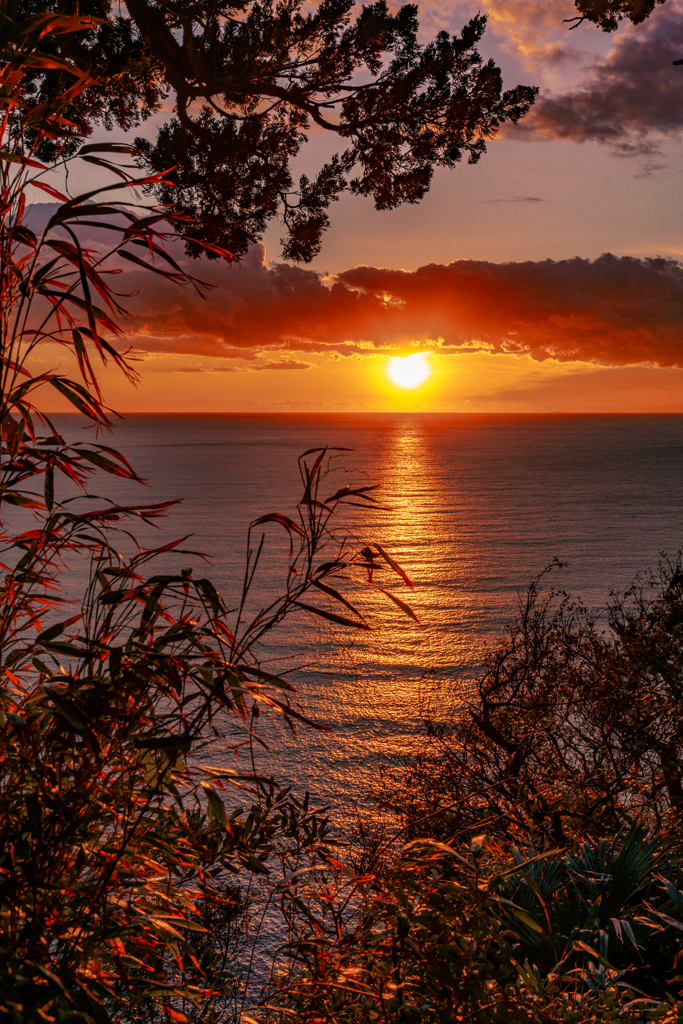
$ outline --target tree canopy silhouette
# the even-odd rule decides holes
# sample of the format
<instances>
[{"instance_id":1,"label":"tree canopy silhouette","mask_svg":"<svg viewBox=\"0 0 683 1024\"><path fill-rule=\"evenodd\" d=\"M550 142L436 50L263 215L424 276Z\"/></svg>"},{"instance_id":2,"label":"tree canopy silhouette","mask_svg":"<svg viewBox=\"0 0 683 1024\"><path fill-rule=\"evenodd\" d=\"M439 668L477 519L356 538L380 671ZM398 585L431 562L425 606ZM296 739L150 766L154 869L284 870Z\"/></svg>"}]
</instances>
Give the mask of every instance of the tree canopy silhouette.
<instances>
[{"instance_id":1,"label":"tree canopy silhouette","mask_svg":"<svg viewBox=\"0 0 683 1024\"><path fill-rule=\"evenodd\" d=\"M619 23L624 20L628 20L635 24L639 24L648 18L656 6L662 4L666 0L575 0L575 5L580 13L575 19L570 19L575 27L584 21L589 21L596 24L605 31L613 31L617 29Z\"/></svg>"},{"instance_id":2,"label":"tree canopy silhouette","mask_svg":"<svg viewBox=\"0 0 683 1024\"><path fill-rule=\"evenodd\" d=\"M477 47L485 29L486 17L474 16L456 36L443 31L425 45L418 40L417 6L405 5L392 14L385 0L361 6L350 0L324 0L311 12L301 0L181 0L130 0L123 10L109 0L21 0L11 5L16 20L41 12L102 18L99 27L75 34L53 36L49 42L56 57L96 71L98 85L75 98L67 115L83 130L98 124L129 131L173 102L173 116L160 124L155 138L138 140L146 169L168 171L173 185L156 186L157 199L172 203L200 222L201 241L216 243L239 255L262 234L269 220L279 214L285 223L284 258L308 261L318 253L330 205L345 190L373 198L378 210L420 201L429 190L435 166L451 167L465 156L474 164L486 150L486 142L504 121L517 121L531 108L537 89L521 85L504 92L500 68L480 56ZM313 131L339 137L341 148L313 177L301 175L295 184L290 166ZM34 102L48 102L65 84L37 68L28 87ZM44 142L39 158L56 158L71 144L68 138Z\"/></svg>"}]
</instances>

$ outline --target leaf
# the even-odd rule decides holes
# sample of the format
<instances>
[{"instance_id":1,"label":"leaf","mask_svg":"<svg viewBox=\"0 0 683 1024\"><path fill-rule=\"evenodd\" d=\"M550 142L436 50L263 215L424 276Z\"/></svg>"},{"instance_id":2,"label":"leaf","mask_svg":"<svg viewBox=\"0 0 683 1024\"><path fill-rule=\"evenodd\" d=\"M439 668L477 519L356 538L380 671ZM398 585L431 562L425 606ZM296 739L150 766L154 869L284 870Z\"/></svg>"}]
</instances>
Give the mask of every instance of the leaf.
<instances>
[{"instance_id":1,"label":"leaf","mask_svg":"<svg viewBox=\"0 0 683 1024\"><path fill-rule=\"evenodd\" d=\"M540 861L558 857L558 850L548 850L520 863L513 868L499 874L489 882L489 888L500 880L504 880L517 874L524 869L533 864Z\"/></svg>"},{"instance_id":2,"label":"leaf","mask_svg":"<svg viewBox=\"0 0 683 1024\"><path fill-rule=\"evenodd\" d=\"M214 788L209 783L203 782L199 782L206 793L210 810L213 815L220 823L224 828L228 829L229 825L227 813L222 800Z\"/></svg>"},{"instance_id":3,"label":"leaf","mask_svg":"<svg viewBox=\"0 0 683 1024\"><path fill-rule=\"evenodd\" d=\"M65 378L53 377L47 377L45 382L48 382L73 405L88 418L99 421L106 420L104 413L90 394L78 384Z\"/></svg>"},{"instance_id":4,"label":"leaf","mask_svg":"<svg viewBox=\"0 0 683 1024\"><path fill-rule=\"evenodd\" d=\"M239 672L243 673L248 676L255 676L258 680L273 686L284 689L294 693L294 688L291 683L284 679L266 672L260 669L255 669L248 666L240 665L237 667Z\"/></svg>"},{"instance_id":5,"label":"leaf","mask_svg":"<svg viewBox=\"0 0 683 1024\"><path fill-rule=\"evenodd\" d=\"M320 580L310 580L312 585L342 603L361 619L363 620L361 613L334 588L325 583Z\"/></svg>"},{"instance_id":6,"label":"leaf","mask_svg":"<svg viewBox=\"0 0 683 1024\"><path fill-rule=\"evenodd\" d=\"M122 143L101 143L87 144L81 147L75 155L78 156L95 153L119 153L131 155L135 155L139 152L136 147Z\"/></svg>"},{"instance_id":7,"label":"leaf","mask_svg":"<svg viewBox=\"0 0 683 1024\"><path fill-rule=\"evenodd\" d=\"M378 544L376 546L379 553L387 563L404 581L411 590L415 590L411 581L405 572L397 562Z\"/></svg>"},{"instance_id":8,"label":"leaf","mask_svg":"<svg viewBox=\"0 0 683 1024\"><path fill-rule=\"evenodd\" d=\"M302 608L312 613L338 624L355 628L371 631L371 627L364 621L360 621L352 620L343 616L312 606L300 601L294 601L293 603Z\"/></svg>"},{"instance_id":9,"label":"leaf","mask_svg":"<svg viewBox=\"0 0 683 1024\"><path fill-rule=\"evenodd\" d=\"M211 581L207 578L203 578L196 581L195 586L203 595L210 605L214 616L216 617L225 610L224 604L218 592Z\"/></svg>"},{"instance_id":10,"label":"leaf","mask_svg":"<svg viewBox=\"0 0 683 1024\"><path fill-rule=\"evenodd\" d=\"M119 250L117 255L148 270L158 274L169 280L177 281L181 281L185 280L185 275L181 273L172 273L161 268L155 266L151 263L142 259L134 254L124 250Z\"/></svg>"},{"instance_id":11,"label":"leaf","mask_svg":"<svg viewBox=\"0 0 683 1024\"><path fill-rule=\"evenodd\" d=\"M306 451L300 456L300 460L304 458L308 455L316 453L322 453L323 455L327 451L351 451L354 449L347 447L328 447L322 448L318 447Z\"/></svg>"},{"instance_id":12,"label":"leaf","mask_svg":"<svg viewBox=\"0 0 683 1024\"><path fill-rule=\"evenodd\" d=\"M72 702L64 699L56 692L49 687L45 687L45 691L58 714L68 722L77 733L82 734L86 734L90 731L89 724L79 708Z\"/></svg>"},{"instance_id":13,"label":"leaf","mask_svg":"<svg viewBox=\"0 0 683 1024\"><path fill-rule=\"evenodd\" d=\"M666 924L679 930L683 930L683 923L662 912L650 907L649 911Z\"/></svg>"},{"instance_id":14,"label":"leaf","mask_svg":"<svg viewBox=\"0 0 683 1024\"><path fill-rule=\"evenodd\" d=\"M29 166L44 170L48 170L46 166L25 156L3 152L0 152L0 161L4 161L8 162L21 164L25 166Z\"/></svg>"},{"instance_id":15,"label":"leaf","mask_svg":"<svg viewBox=\"0 0 683 1024\"><path fill-rule=\"evenodd\" d=\"M45 470L44 493L45 503L48 513L52 511L54 503L54 469L52 464L49 464Z\"/></svg>"},{"instance_id":16,"label":"leaf","mask_svg":"<svg viewBox=\"0 0 683 1024\"><path fill-rule=\"evenodd\" d=\"M392 593L378 586L378 589L400 608L403 612L417 623L420 624L420 621L414 611L410 607L409 605Z\"/></svg>"},{"instance_id":17,"label":"leaf","mask_svg":"<svg viewBox=\"0 0 683 1024\"><path fill-rule=\"evenodd\" d=\"M26 19L21 26L20 36L28 39L32 35L37 35L38 39L42 39L46 36L58 34L69 34L82 31L106 23L106 19L86 16L79 16L59 15L45 12Z\"/></svg>"},{"instance_id":18,"label":"leaf","mask_svg":"<svg viewBox=\"0 0 683 1024\"><path fill-rule=\"evenodd\" d=\"M374 498L370 497L366 492L378 489L379 485L375 485L352 489L350 484L338 490L334 495L324 500L326 504L351 496L358 496L366 498L369 501L374 502Z\"/></svg>"},{"instance_id":19,"label":"leaf","mask_svg":"<svg viewBox=\"0 0 683 1024\"><path fill-rule=\"evenodd\" d=\"M185 1014L180 1011L176 1010L169 1006L165 1006L165 1010L168 1015L172 1020L180 1022L180 1024L187 1024L189 1019Z\"/></svg>"},{"instance_id":20,"label":"leaf","mask_svg":"<svg viewBox=\"0 0 683 1024\"><path fill-rule=\"evenodd\" d=\"M59 201L67 202L68 198L52 186L46 183L40 182L36 180L32 180L31 185L44 191Z\"/></svg>"},{"instance_id":21,"label":"leaf","mask_svg":"<svg viewBox=\"0 0 683 1024\"><path fill-rule=\"evenodd\" d=\"M113 475L129 477L131 474L122 466L103 456L98 452L84 448L77 448L78 452L81 457L96 466Z\"/></svg>"},{"instance_id":22,"label":"leaf","mask_svg":"<svg viewBox=\"0 0 683 1024\"><path fill-rule=\"evenodd\" d=\"M300 536L304 537L304 531L297 523L285 515L274 513L263 516L253 521L250 525L250 528L270 522L280 523L289 533L293 532Z\"/></svg>"},{"instance_id":23,"label":"leaf","mask_svg":"<svg viewBox=\"0 0 683 1024\"><path fill-rule=\"evenodd\" d=\"M85 651L74 644L61 641L46 641L42 646L48 651L74 658L82 657Z\"/></svg>"},{"instance_id":24,"label":"leaf","mask_svg":"<svg viewBox=\"0 0 683 1024\"><path fill-rule=\"evenodd\" d=\"M244 855L243 861L255 874L270 874L269 870L262 862L259 858L251 854Z\"/></svg>"},{"instance_id":25,"label":"leaf","mask_svg":"<svg viewBox=\"0 0 683 1024\"><path fill-rule=\"evenodd\" d=\"M13 505L18 507L35 508L40 508L42 503L34 498L29 497L18 492L12 491L0 492L0 497L3 503Z\"/></svg>"},{"instance_id":26,"label":"leaf","mask_svg":"<svg viewBox=\"0 0 683 1024\"><path fill-rule=\"evenodd\" d=\"M186 240L203 247L209 251L213 252L229 261L236 261L237 257L231 252L214 244L206 242L190 236L185 236ZM174 184L171 182L166 182L166 184Z\"/></svg>"},{"instance_id":27,"label":"leaf","mask_svg":"<svg viewBox=\"0 0 683 1024\"><path fill-rule=\"evenodd\" d=\"M519 920L536 933L540 935L543 935L543 930L536 920L527 912L515 905L511 905L508 910Z\"/></svg>"},{"instance_id":28,"label":"leaf","mask_svg":"<svg viewBox=\"0 0 683 1024\"><path fill-rule=\"evenodd\" d=\"M63 630L81 618L81 613L65 621L57 623L40 633L36 638L36 642L42 644L46 643L52 640L63 632Z\"/></svg>"}]
</instances>

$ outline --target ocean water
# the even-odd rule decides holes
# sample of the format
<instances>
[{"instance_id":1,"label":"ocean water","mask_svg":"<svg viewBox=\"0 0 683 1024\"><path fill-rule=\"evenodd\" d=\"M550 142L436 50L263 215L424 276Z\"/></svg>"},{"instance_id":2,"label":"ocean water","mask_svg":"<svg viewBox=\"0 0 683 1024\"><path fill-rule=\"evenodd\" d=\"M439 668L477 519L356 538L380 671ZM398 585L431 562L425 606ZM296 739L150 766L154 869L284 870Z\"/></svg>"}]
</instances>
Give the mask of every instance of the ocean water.
<instances>
[{"instance_id":1,"label":"ocean water","mask_svg":"<svg viewBox=\"0 0 683 1024\"><path fill-rule=\"evenodd\" d=\"M207 553L212 563L200 571L213 579L228 604L234 607L241 588L248 524L270 511L294 515L302 490L296 458L307 449L326 445L346 450L332 453L329 494L344 485L378 484L377 498L384 510L349 510L344 527L361 542L376 540L400 562L415 585L412 593L398 580L395 592L411 604L421 623L414 623L389 602L371 601L373 632L343 630L298 612L272 635L262 655L276 667L291 670L301 708L331 732L301 728L295 738L276 726L264 726L269 747L261 765L301 791L310 790L317 800L338 805L364 793L379 760L409 751L419 735L424 708L445 714L464 694L485 653L515 614L518 591L554 557L569 563L551 582L580 596L589 607L603 604L611 588L625 589L636 572L655 565L661 552L675 553L683 543L683 416L453 416L443 415L309 416L149 416L127 416L107 442L121 449L148 483L146 488L101 478L98 489L120 501L149 502L181 498L154 541L191 534L187 547ZM263 561L254 592L254 609L281 591L286 571L287 537L277 526L267 527ZM165 556L163 570L201 565L194 555ZM74 418L58 417L60 428L71 437L84 437ZM211 752L212 761L234 757L220 738Z\"/></svg>"}]
</instances>

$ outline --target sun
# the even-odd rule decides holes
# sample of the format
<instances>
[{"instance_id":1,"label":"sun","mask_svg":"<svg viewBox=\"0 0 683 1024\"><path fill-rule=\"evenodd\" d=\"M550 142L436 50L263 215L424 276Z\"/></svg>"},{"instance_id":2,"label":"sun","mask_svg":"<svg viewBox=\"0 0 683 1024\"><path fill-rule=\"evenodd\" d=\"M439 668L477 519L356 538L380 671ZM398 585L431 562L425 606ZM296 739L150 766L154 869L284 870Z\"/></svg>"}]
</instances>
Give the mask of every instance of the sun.
<instances>
[{"instance_id":1,"label":"sun","mask_svg":"<svg viewBox=\"0 0 683 1024\"><path fill-rule=\"evenodd\" d=\"M415 389L424 383L432 374L432 368L430 364L428 355L424 353L415 353L405 357L393 357L388 360L385 369L386 375L393 384L402 389Z\"/></svg>"}]
</instances>

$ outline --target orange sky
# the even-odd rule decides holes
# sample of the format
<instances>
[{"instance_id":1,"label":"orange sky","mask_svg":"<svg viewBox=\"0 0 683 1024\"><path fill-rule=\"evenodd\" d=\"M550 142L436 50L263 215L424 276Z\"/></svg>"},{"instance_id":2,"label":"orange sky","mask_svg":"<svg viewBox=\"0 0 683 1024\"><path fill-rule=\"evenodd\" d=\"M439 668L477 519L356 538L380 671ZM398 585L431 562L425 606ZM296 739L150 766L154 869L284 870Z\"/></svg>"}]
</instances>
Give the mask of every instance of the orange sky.
<instances>
[{"instance_id":1,"label":"orange sky","mask_svg":"<svg viewBox=\"0 0 683 1024\"><path fill-rule=\"evenodd\" d=\"M109 369L102 375L108 401L120 411L449 411L683 412L683 269L675 262L683 250L680 177L683 166L683 68L671 68L671 56L683 56L683 0L669 0L643 25L606 36L588 25L570 34L561 22L575 11L570 0L433 0L420 6L425 31L459 30L468 15L482 8L490 17L482 51L502 65L507 86L520 81L541 86L541 97L527 122L494 141L478 165L437 173L433 190L423 204L378 214L367 200L346 196L331 211L332 227L314 264L303 269L278 262L279 230L274 225L241 266L202 262L191 270L214 286L206 300L163 281L144 279L126 266L122 291L131 293L126 332L140 362L141 381L136 391ZM389 382L384 371L389 356L428 351L433 373L424 386L405 392ZM333 150L329 139L313 136L300 163L303 170ZM93 186L91 178L73 173L70 189ZM55 367L62 356L45 349L42 369Z\"/></svg>"}]
</instances>

